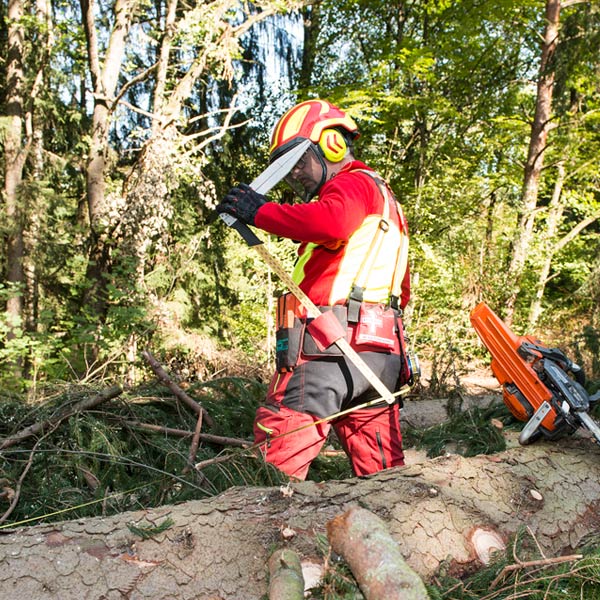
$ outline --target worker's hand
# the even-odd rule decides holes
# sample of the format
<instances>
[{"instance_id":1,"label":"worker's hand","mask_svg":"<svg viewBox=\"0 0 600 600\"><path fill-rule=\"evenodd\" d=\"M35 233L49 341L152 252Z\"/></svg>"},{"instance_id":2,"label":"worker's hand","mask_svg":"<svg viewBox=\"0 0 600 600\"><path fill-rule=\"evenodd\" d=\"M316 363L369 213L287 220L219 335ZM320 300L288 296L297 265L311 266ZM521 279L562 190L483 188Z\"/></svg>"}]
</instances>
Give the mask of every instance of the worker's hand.
<instances>
[{"instance_id":1,"label":"worker's hand","mask_svg":"<svg viewBox=\"0 0 600 600\"><path fill-rule=\"evenodd\" d=\"M256 192L246 184L240 183L238 187L233 187L223 199L216 209L218 213L227 213L232 215L247 224L254 225L254 220L257 212L262 205L266 203L266 197Z\"/></svg>"}]
</instances>

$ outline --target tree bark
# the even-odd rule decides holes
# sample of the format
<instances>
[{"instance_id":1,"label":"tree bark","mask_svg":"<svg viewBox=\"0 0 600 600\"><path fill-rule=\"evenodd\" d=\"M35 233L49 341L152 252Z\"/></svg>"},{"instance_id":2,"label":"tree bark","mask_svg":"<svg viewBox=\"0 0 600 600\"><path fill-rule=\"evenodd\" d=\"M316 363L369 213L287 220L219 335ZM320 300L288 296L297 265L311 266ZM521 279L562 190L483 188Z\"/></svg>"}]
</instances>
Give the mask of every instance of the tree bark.
<instances>
[{"instance_id":1,"label":"tree bark","mask_svg":"<svg viewBox=\"0 0 600 600\"><path fill-rule=\"evenodd\" d=\"M8 50L6 58L6 113L7 125L4 140L4 192L5 212L8 228L6 243L6 281L9 287L9 295L6 304L6 309L14 328L19 328L23 313L23 298L21 286L25 284L25 275L23 266L24 250L23 225L23 212L19 202L18 194L23 178L23 169L27 153L27 147L23 145L23 119L25 114L24 101L24 28L23 24L24 8L22 0L9 0L7 11L8 35ZM9 331L9 339L15 336Z\"/></svg>"},{"instance_id":2,"label":"tree bark","mask_svg":"<svg viewBox=\"0 0 600 600\"><path fill-rule=\"evenodd\" d=\"M539 75L537 85L536 107L533 121L521 195L521 210L514 240L512 254L508 272L508 280L510 292L506 305L505 319L508 325L512 324L516 302L520 289L521 280L525 269L526 259L533 234L540 180L551 122L553 89L555 77L555 72L552 60L558 43L561 0L546 0L546 25L543 39Z\"/></svg>"},{"instance_id":3,"label":"tree bark","mask_svg":"<svg viewBox=\"0 0 600 600\"><path fill-rule=\"evenodd\" d=\"M367 600L428 600L429 596L421 579L406 563L395 540L391 537L384 521L366 509L359 507L354 507L327 523L328 538L333 550L344 558L348 564Z\"/></svg>"},{"instance_id":4,"label":"tree bark","mask_svg":"<svg viewBox=\"0 0 600 600\"><path fill-rule=\"evenodd\" d=\"M528 527L546 558L572 552L588 536L599 533L598 509L600 505L600 449L587 438L574 437L563 440L517 447L500 454L467 459L453 455L381 472L370 477L340 481L291 483L285 488L233 488L214 498L113 516L15 529L0 536L0 587L9 598L29 597L38 600L70 600L126 598L133 600L179 598L245 600L262 598L268 591L267 562L275 547L293 549L305 563L323 562L315 537L325 532L327 521L358 504L379 516L386 524L408 565L424 578L431 578L441 565L455 575L479 567L489 554L490 546L506 544L517 531ZM126 524L159 526L173 522L169 529L143 540L132 532ZM479 539L497 540L485 547L476 553L474 543Z\"/></svg>"}]
</instances>

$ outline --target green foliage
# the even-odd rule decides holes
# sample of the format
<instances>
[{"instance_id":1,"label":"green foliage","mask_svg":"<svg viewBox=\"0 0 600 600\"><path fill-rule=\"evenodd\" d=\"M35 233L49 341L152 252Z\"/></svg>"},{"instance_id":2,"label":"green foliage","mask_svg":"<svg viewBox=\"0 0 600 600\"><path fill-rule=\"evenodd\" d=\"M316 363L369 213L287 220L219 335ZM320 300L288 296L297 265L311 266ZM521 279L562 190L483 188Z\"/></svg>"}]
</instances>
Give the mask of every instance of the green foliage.
<instances>
[{"instance_id":1,"label":"green foliage","mask_svg":"<svg viewBox=\"0 0 600 600\"><path fill-rule=\"evenodd\" d=\"M110 514L211 496L237 485L277 485L288 480L286 476L256 456L240 448L234 449L226 462L210 464L200 472L188 466L191 437L197 418L178 405L165 388L144 386L128 392L127 397L102 404L95 409L78 413L56 425L46 427L36 442L28 439L3 451L0 463L0 474L5 488L16 491L19 478L23 476L19 500L6 523L48 521ZM209 411L217 424L212 434L251 440L253 414L264 393L264 385L234 377L188 390ZM66 406L84 399L95 392L92 388L71 388L55 389L46 402L30 405L17 398L0 401L0 438L7 438L35 423L51 420ZM209 461L222 454L223 449L219 444L201 443L193 462ZM187 437L169 434L161 427L191 432ZM141 425L156 426L160 431L149 431Z\"/></svg>"},{"instance_id":2,"label":"green foliage","mask_svg":"<svg viewBox=\"0 0 600 600\"><path fill-rule=\"evenodd\" d=\"M324 455L318 455L312 462L307 475L307 480L318 481L340 480L354 477L351 466L350 461L342 450L337 440L332 440L331 446L333 449L330 456Z\"/></svg>"},{"instance_id":3,"label":"green foliage","mask_svg":"<svg viewBox=\"0 0 600 600\"><path fill-rule=\"evenodd\" d=\"M131 523L127 524L128 529L135 535L139 536L142 539L151 539L171 528L174 524L173 518L167 517L160 524L142 525Z\"/></svg>"}]
</instances>

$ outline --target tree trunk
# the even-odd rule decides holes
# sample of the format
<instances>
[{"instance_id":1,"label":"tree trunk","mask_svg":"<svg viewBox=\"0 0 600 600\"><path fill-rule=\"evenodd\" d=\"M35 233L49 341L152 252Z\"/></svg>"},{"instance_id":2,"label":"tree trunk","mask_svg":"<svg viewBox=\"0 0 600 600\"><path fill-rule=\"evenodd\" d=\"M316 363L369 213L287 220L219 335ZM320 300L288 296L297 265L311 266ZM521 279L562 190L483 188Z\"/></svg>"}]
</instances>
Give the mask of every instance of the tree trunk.
<instances>
[{"instance_id":1,"label":"tree trunk","mask_svg":"<svg viewBox=\"0 0 600 600\"><path fill-rule=\"evenodd\" d=\"M565 169L564 162L560 161L557 165L557 174L551 201L548 207L548 212L546 222L545 241L544 239L542 263L538 276L534 298L531 303L528 320L529 327L534 328L542 312L542 301L545 288L551 268L553 255L552 248L554 241L563 212L563 206L561 202L562 190L565 178Z\"/></svg>"},{"instance_id":2,"label":"tree trunk","mask_svg":"<svg viewBox=\"0 0 600 600\"><path fill-rule=\"evenodd\" d=\"M558 43L561 0L546 0L546 25L543 40L539 75L537 86L536 108L532 127L521 196L521 211L513 245L513 249L508 274L508 281L510 292L506 305L505 319L508 325L512 324L516 301L520 290L520 286L533 233L540 180L551 122L553 88L555 77L554 67L551 62Z\"/></svg>"},{"instance_id":3,"label":"tree trunk","mask_svg":"<svg viewBox=\"0 0 600 600\"><path fill-rule=\"evenodd\" d=\"M600 449L587 438L575 437L559 441L516 447L497 455L464 458L452 455L384 471L369 477L339 481L291 483L283 488L233 488L214 498L102 518L79 520L13 530L0 536L1 586L7 598L34 598L38 600L70 600L128 598L133 600L179 598L245 600L261 598L267 591L267 560L276 547L293 549L305 563L324 563L315 536L325 534L327 522L358 503L384 520L408 565L422 577L431 578L444 561L445 568L456 575L479 566L490 556L490 550L508 543L510 537L527 527L535 538L536 546L548 558L577 548L586 537L600 532L597 512L600 505ZM494 540L476 551L477 539ZM141 535L153 529L157 533Z\"/></svg>"},{"instance_id":4,"label":"tree trunk","mask_svg":"<svg viewBox=\"0 0 600 600\"><path fill-rule=\"evenodd\" d=\"M24 250L23 266L24 274L24 302L25 330L30 333L35 333L38 327L40 288L40 275L38 271L40 242L43 238L48 206L43 194L33 185L33 192L29 195L23 234ZM36 65L38 69L30 96L31 100L35 99L42 88L47 85L48 79L46 71L54 43L54 29L52 17L52 8L50 0L35 0L35 15L39 30L45 34L38 39L39 45L36 49L38 58ZM30 101L31 113L26 117L27 129L31 130L28 136L31 140L29 156L31 167L30 179L35 183L45 180L44 135L47 128L45 124L46 120L39 110L34 110L34 102ZM26 365L27 370L24 376L36 378L35 367L29 360ZM30 393L35 394L35 387L31 387Z\"/></svg>"},{"instance_id":5,"label":"tree trunk","mask_svg":"<svg viewBox=\"0 0 600 600\"><path fill-rule=\"evenodd\" d=\"M106 311L106 287L108 282L106 276L110 269L110 249L109 244L111 220L107 217L110 207L105 195L106 158L108 150L109 118L115 98L114 97L125 47L125 41L136 2L135 0L116 0L113 11L115 20L105 58L101 64L95 21L95 0L80 0L83 24L87 43L88 58L94 97L94 106L90 147L86 173L86 192L92 241L86 277L91 283L84 302L102 319Z\"/></svg>"},{"instance_id":6,"label":"tree trunk","mask_svg":"<svg viewBox=\"0 0 600 600\"><path fill-rule=\"evenodd\" d=\"M298 83L298 87L304 94L310 89L315 62L317 55L317 42L321 27L321 11L320 0L305 6L301 9L301 13L303 21L303 42L302 61Z\"/></svg>"},{"instance_id":7,"label":"tree trunk","mask_svg":"<svg viewBox=\"0 0 600 600\"><path fill-rule=\"evenodd\" d=\"M23 263L24 252L23 229L23 213L18 196L23 176L23 171L27 150L23 145L23 119L25 113L23 91L25 77L24 70L24 32L23 25L24 9L22 0L9 0L7 13L8 33L8 50L6 60L6 113L7 125L4 140L4 192L5 212L8 228L6 243L6 281L10 290L5 308L14 327L19 327L23 316L23 302L22 287L25 282ZM15 336L9 332L9 338Z\"/></svg>"}]
</instances>

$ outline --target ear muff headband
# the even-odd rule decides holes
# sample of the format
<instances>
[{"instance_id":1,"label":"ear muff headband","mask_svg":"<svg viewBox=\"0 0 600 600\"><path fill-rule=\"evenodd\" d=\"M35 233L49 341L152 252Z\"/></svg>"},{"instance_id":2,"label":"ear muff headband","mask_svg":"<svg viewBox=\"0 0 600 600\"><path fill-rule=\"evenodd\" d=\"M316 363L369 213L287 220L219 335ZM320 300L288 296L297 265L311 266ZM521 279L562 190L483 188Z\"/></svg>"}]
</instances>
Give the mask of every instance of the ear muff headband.
<instances>
[{"instance_id":1,"label":"ear muff headband","mask_svg":"<svg viewBox=\"0 0 600 600\"><path fill-rule=\"evenodd\" d=\"M341 161L346 155L348 147L345 139L341 132L335 129L325 129L322 133L318 144L325 158L331 162L336 163Z\"/></svg>"}]
</instances>

